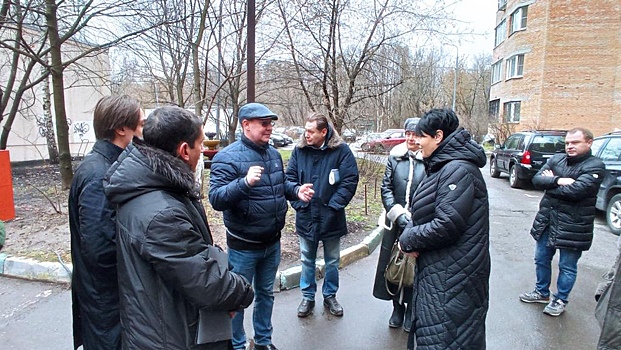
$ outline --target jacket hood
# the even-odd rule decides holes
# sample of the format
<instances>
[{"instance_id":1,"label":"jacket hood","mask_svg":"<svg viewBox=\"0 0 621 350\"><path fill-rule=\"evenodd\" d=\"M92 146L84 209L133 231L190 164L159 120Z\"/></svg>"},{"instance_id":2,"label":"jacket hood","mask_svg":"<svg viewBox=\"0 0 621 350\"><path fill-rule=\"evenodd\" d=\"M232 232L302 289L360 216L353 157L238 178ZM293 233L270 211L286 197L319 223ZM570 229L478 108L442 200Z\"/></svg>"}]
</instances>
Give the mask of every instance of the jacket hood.
<instances>
[{"instance_id":1,"label":"jacket hood","mask_svg":"<svg viewBox=\"0 0 621 350\"><path fill-rule=\"evenodd\" d=\"M328 131L326 137L327 142L324 142L324 145L318 148L322 150L329 148L336 148L344 142L336 130L334 130L332 126L329 122L327 127ZM308 144L303 134L297 145L298 148L309 147L313 147Z\"/></svg>"},{"instance_id":2,"label":"jacket hood","mask_svg":"<svg viewBox=\"0 0 621 350\"><path fill-rule=\"evenodd\" d=\"M484 167L488 160L482 147L472 140L471 136L468 131L460 127L455 131L447 136L429 158L425 158L424 161L426 166L427 172L435 172L448 162L454 160L462 160L471 162L480 168Z\"/></svg>"},{"instance_id":3,"label":"jacket hood","mask_svg":"<svg viewBox=\"0 0 621 350\"><path fill-rule=\"evenodd\" d=\"M198 188L195 183L194 173L185 162L162 150L148 146L140 141L134 140L123 152L109 170L104 180L104 187L106 195L109 201L116 204L120 204L145 193L163 190L186 195L194 199L200 198Z\"/></svg>"}]
</instances>

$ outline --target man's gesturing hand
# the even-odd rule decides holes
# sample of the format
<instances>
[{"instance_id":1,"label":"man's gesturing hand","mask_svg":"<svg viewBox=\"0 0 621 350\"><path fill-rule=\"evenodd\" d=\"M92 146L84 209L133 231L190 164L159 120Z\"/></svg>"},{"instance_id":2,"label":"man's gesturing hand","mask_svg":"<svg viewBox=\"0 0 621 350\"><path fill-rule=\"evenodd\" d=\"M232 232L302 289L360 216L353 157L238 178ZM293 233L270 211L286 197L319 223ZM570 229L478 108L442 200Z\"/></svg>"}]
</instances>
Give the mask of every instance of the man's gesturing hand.
<instances>
[{"instance_id":1,"label":"man's gesturing hand","mask_svg":"<svg viewBox=\"0 0 621 350\"><path fill-rule=\"evenodd\" d=\"M305 202L309 202L312 198L314 194L313 185L312 183L308 183L300 186L298 193L298 198L303 201Z\"/></svg>"},{"instance_id":2,"label":"man's gesturing hand","mask_svg":"<svg viewBox=\"0 0 621 350\"><path fill-rule=\"evenodd\" d=\"M247 174L245 178L249 186L253 186L260 181L261 176L264 168L260 166L251 166L249 169Z\"/></svg>"}]
</instances>

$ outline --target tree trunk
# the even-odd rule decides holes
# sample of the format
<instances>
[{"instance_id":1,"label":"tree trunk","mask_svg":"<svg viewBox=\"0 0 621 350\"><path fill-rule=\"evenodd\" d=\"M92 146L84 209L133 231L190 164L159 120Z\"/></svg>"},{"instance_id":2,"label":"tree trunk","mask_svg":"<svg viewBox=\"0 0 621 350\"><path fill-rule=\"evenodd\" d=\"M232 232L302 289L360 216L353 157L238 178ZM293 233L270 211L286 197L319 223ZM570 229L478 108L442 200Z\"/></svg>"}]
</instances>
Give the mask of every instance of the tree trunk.
<instances>
[{"instance_id":1,"label":"tree trunk","mask_svg":"<svg viewBox=\"0 0 621 350\"><path fill-rule=\"evenodd\" d=\"M59 36L57 18L57 6L54 0L46 0L46 21L47 23L50 47L51 69L53 98L58 141L59 159L62 187L64 189L68 189L72 181L73 173L69 143L69 130L66 116L64 91L63 68L61 53L61 41Z\"/></svg>"},{"instance_id":2,"label":"tree trunk","mask_svg":"<svg viewBox=\"0 0 621 350\"><path fill-rule=\"evenodd\" d=\"M51 110L50 92L49 85L49 75L48 77L43 85L43 125L42 125L45 131L46 140L50 163L53 164L59 164L59 159L58 148L56 142L54 129Z\"/></svg>"}]
</instances>

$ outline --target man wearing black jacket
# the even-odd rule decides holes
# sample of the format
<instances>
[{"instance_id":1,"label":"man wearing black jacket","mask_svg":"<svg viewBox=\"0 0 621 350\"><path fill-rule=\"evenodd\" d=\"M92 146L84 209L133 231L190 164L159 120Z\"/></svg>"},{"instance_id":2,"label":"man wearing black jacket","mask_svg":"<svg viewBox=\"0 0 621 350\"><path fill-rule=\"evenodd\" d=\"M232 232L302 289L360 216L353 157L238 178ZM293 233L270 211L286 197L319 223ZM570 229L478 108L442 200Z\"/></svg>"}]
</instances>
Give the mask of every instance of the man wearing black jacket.
<instances>
[{"instance_id":1,"label":"man wearing black jacket","mask_svg":"<svg viewBox=\"0 0 621 350\"><path fill-rule=\"evenodd\" d=\"M71 252L73 265L72 284L73 334L75 350L82 344L85 350L100 349L120 349L120 327L114 216L114 207L104 198L103 179L106 172L135 136L141 137L144 120L144 114L138 101L126 95L104 97L99 100L95 107L93 119L94 132L97 140L92 150L84 159L75 172L68 200L71 241Z\"/></svg>"},{"instance_id":2,"label":"man wearing black jacket","mask_svg":"<svg viewBox=\"0 0 621 350\"><path fill-rule=\"evenodd\" d=\"M545 191L530 233L536 241L535 259L536 271L536 287L532 292L522 293L519 297L522 302L547 304L543 311L547 315L558 316L563 313L568 302L569 295L574 285L577 274L577 265L582 253L590 248L593 236L596 196L605 173L605 165L601 160L590 153L594 134L583 128L576 128L568 131L565 141L565 154L554 154L533 178L534 187ZM552 275L551 262L557 250L559 251L559 273L557 281L557 293L551 297L549 289Z\"/></svg>"},{"instance_id":3,"label":"man wearing black jacket","mask_svg":"<svg viewBox=\"0 0 621 350\"><path fill-rule=\"evenodd\" d=\"M340 238L348 233L346 219L345 209L355 194L359 179L356 160L350 149L337 133L324 114L314 113L307 117L304 136L293 151L286 170L287 182L298 185L312 183L313 193L312 201L295 200L290 203L296 211L296 229L300 242L302 269L300 280L300 287L302 294L302 300L297 310L298 317L307 317L313 310L317 288L316 277L316 260L319 243L322 242L324 252L325 272L322 290L323 304L333 316L343 316L343 309L336 297L339 286Z\"/></svg>"},{"instance_id":4,"label":"man wearing black jacket","mask_svg":"<svg viewBox=\"0 0 621 350\"><path fill-rule=\"evenodd\" d=\"M242 276L229 271L226 253L214 246L194 175L200 157L204 137L201 120L187 110L174 106L160 107L151 113L144 126L144 143L137 140L127 147L107 174L104 188L109 201L117 206L117 240L119 287L121 304L122 344L124 349L232 349L231 316L251 303L254 295L251 286Z\"/></svg>"}]
</instances>

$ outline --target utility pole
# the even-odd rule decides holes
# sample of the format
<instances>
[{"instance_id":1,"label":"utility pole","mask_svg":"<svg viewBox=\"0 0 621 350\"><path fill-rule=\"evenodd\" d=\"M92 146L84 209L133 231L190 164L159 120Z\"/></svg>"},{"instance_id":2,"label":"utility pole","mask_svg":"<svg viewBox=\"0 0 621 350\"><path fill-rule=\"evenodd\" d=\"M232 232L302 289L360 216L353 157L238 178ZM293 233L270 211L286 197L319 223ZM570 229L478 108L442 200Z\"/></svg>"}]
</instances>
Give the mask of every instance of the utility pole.
<instances>
[{"instance_id":1,"label":"utility pole","mask_svg":"<svg viewBox=\"0 0 621 350\"><path fill-rule=\"evenodd\" d=\"M248 0L248 34L247 51L248 55L247 60L247 103L255 102L255 27L256 23L255 12L255 0Z\"/></svg>"},{"instance_id":2,"label":"utility pole","mask_svg":"<svg viewBox=\"0 0 621 350\"><path fill-rule=\"evenodd\" d=\"M455 66L454 77L453 93L452 100L452 110L455 111L456 99L457 79L458 72L459 58L459 47L455 46L457 51L456 54Z\"/></svg>"},{"instance_id":3,"label":"utility pole","mask_svg":"<svg viewBox=\"0 0 621 350\"><path fill-rule=\"evenodd\" d=\"M216 99L217 110L216 111L216 137L221 140L220 127L220 116L221 102L220 95L221 73L222 47L221 41L222 39L223 17L223 1L220 1L219 8L219 15L218 36L218 40L217 45L218 49L217 66L217 90L218 88Z\"/></svg>"}]
</instances>

